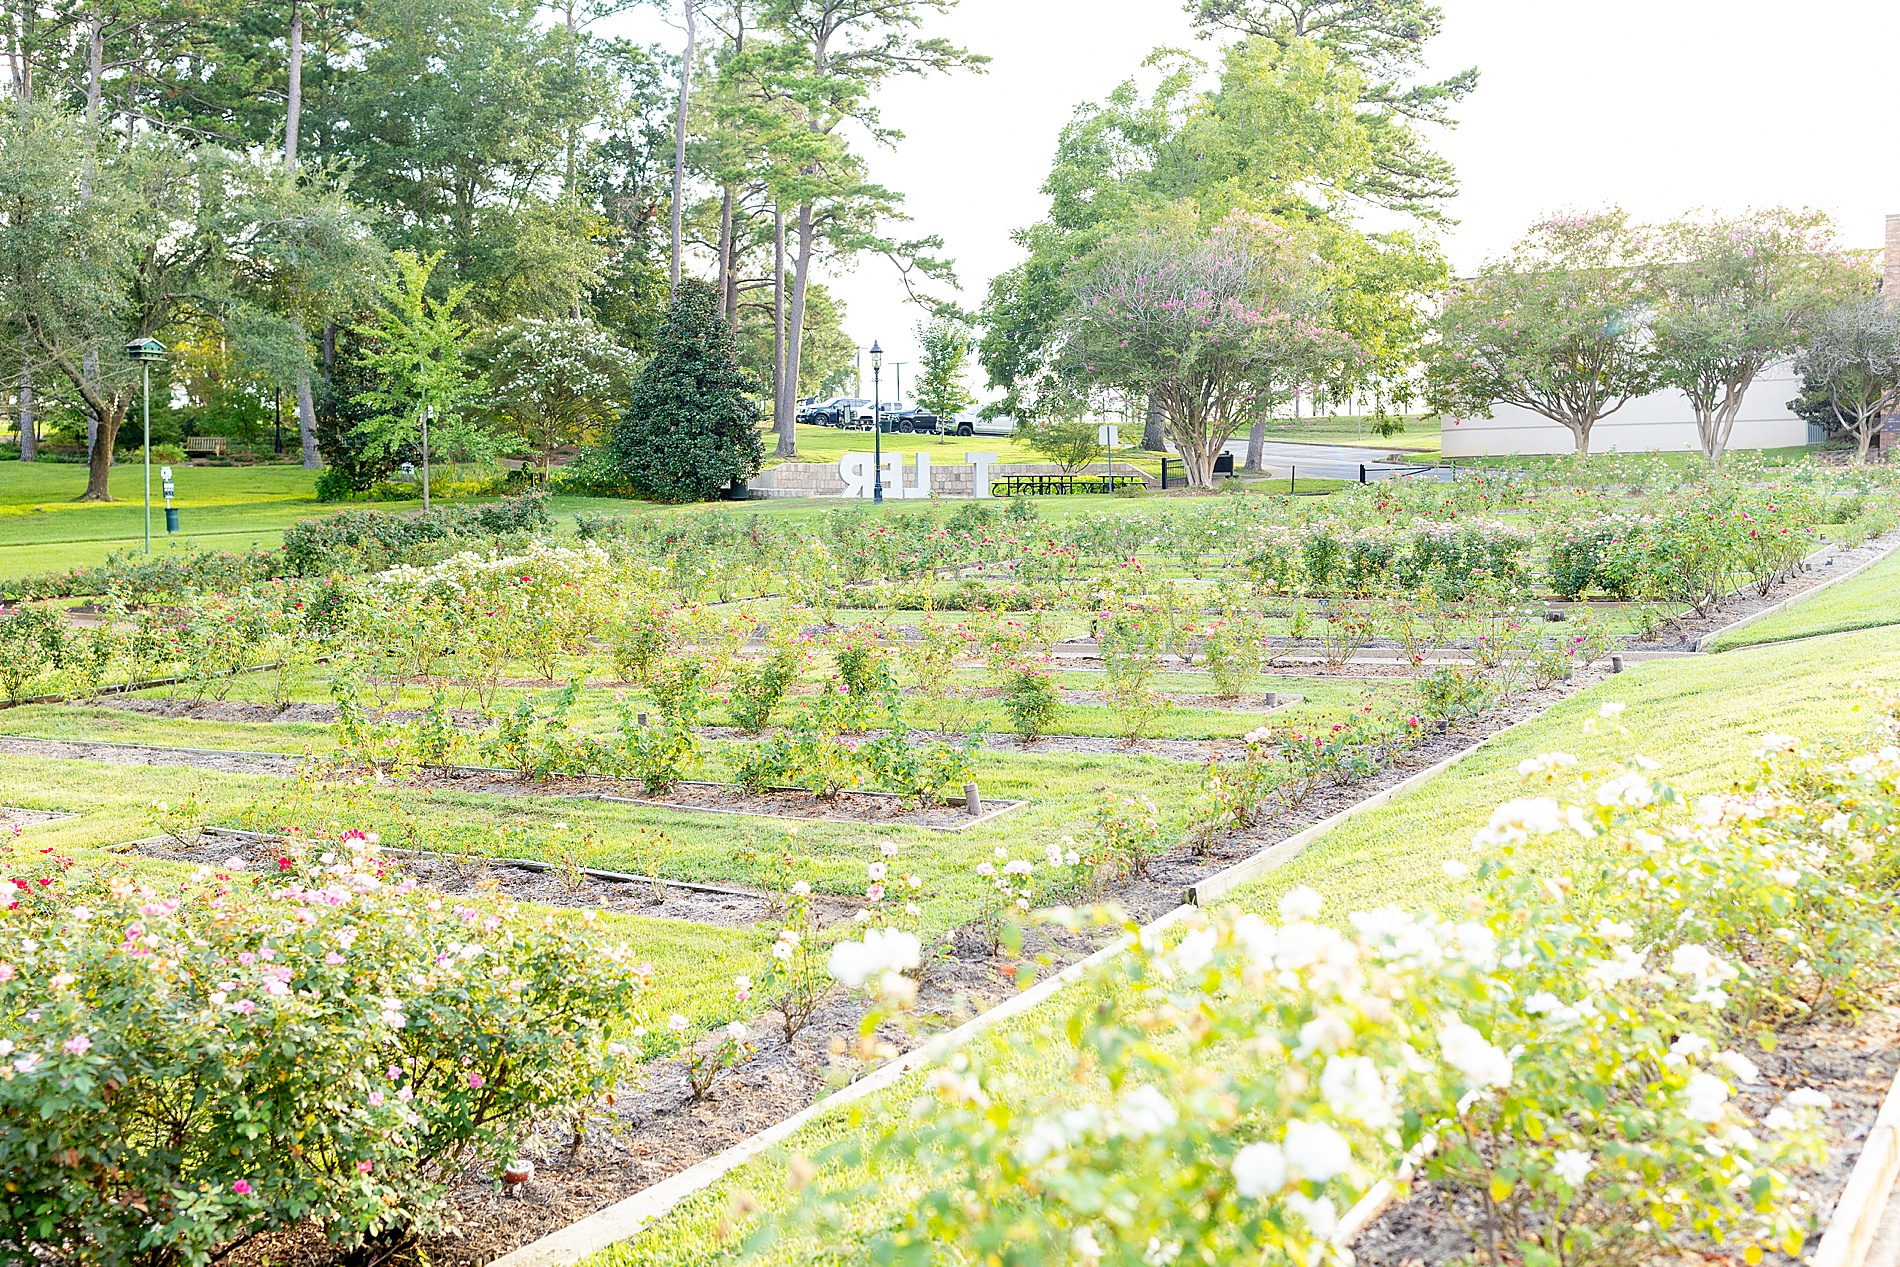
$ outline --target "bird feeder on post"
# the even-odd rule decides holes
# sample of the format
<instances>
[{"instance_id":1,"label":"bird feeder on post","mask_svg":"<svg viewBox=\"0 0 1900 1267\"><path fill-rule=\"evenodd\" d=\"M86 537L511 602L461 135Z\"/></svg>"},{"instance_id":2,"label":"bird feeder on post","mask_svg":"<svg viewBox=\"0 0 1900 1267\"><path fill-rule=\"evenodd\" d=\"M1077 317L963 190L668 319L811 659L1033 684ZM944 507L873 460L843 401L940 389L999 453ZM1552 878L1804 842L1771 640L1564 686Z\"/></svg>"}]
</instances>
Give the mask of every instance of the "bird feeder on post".
<instances>
[{"instance_id":1,"label":"bird feeder on post","mask_svg":"<svg viewBox=\"0 0 1900 1267\"><path fill-rule=\"evenodd\" d=\"M164 345L150 336L126 344L126 356L141 365L143 380L144 511L144 550L149 555L151 548L151 448L150 425L150 368L152 363L162 361L167 353Z\"/></svg>"}]
</instances>

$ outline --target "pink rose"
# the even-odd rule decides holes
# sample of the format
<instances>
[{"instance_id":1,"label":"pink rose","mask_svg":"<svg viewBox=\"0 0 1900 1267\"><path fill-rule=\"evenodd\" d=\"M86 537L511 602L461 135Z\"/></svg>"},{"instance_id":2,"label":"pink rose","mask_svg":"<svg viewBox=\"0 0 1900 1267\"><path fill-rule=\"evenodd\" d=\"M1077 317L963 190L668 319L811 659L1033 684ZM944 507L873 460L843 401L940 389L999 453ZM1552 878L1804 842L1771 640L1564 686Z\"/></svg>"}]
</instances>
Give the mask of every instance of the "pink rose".
<instances>
[{"instance_id":1,"label":"pink rose","mask_svg":"<svg viewBox=\"0 0 1900 1267\"><path fill-rule=\"evenodd\" d=\"M91 1047L90 1037L82 1032L63 1043L63 1050L74 1055L84 1055Z\"/></svg>"},{"instance_id":2,"label":"pink rose","mask_svg":"<svg viewBox=\"0 0 1900 1267\"><path fill-rule=\"evenodd\" d=\"M232 1191L239 1196L247 1196L251 1194L253 1190L251 1185L246 1180L240 1179L232 1183Z\"/></svg>"}]
</instances>

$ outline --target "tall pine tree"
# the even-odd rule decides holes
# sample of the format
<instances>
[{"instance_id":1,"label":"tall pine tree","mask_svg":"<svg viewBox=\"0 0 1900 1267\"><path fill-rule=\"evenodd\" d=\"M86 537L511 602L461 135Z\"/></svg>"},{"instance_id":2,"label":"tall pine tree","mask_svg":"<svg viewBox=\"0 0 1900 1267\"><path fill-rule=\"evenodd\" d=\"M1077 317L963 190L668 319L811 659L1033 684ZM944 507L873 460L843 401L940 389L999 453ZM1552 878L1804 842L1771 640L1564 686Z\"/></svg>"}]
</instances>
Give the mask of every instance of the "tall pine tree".
<instances>
[{"instance_id":1,"label":"tall pine tree","mask_svg":"<svg viewBox=\"0 0 1900 1267\"><path fill-rule=\"evenodd\" d=\"M629 405L614 432L610 451L631 489L641 494L672 502L710 499L731 482L747 480L758 471L765 455L758 425L762 414L754 398L766 388L739 366L734 332L721 313L721 297L713 287L695 279L683 279L655 342L653 353L635 380Z\"/></svg>"}]
</instances>

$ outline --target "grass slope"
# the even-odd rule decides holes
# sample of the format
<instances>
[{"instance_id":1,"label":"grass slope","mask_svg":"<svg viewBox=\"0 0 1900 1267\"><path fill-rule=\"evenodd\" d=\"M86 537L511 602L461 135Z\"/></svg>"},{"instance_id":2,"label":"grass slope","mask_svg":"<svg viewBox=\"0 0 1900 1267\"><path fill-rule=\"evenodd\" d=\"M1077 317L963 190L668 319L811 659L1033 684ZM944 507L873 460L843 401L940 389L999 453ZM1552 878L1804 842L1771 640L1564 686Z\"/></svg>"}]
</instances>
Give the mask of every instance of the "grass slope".
<instances>
[{"instance_id":1,"label":"grass slope","mask_svg":"<svg viewBox=\"0 0 1900 1267\"><path fill-rule=\"evenodd\" d=\"M1614 759L1632 746L1663 762L1665 775L1692 794L1721 789L1753 768L1750 739L1769 731L1787 731L1815 741L1855 739L1866 721L1853 711L1855 680L1900 682L1900 629L1705 659L1652 662L1598 685L1507 734L1423 788L1347 824L1277 873L1232 895L1233 904L1269 913L1285 889L1306 882L1327 895L1330 916L1378 905L1429 903L1445 884L1440 861L1463 852L1496 803L1524 793L1514 767L1525 758L1550 750L1570 751L1586 761ZM594 1258L597 1267L726 1263L740 1259L731 1233L733 1197L751 1193L769 1209L783 1209L787 1202L786 1155L811 1154L872 1115L902 1112L916 1088L908 1081L885 1100L823 1119L787 1144L686 1202L647 1232ZM792 1237L758 1260L775 1264L860 1261L854 1246L820 1246ZM907 1175L879 1176L886 1201L860 1203L854 1213L859 1228L873 1229L894 1218L888 1210L906 1196ZM1083 997L1072 992L1050 1006L979 1041L996 1046L1022 1026L1056 1024ZM1627 704L1622 720L1636 735L1632 742L1605 728L1586 734L1582 725L1608 700ZM1031 1085L1048 1086L1048 1070L1021 1066L1020 1075Z\"/></svg>"},{"instance_id":2,"label":"grass slope","mask_svg":"<svg viewBox=\"0 0 1900 1267\"><path fill-rule=\"evenodd\" d=\"M1808 600L1718 639L1712 650L1725 651L1823 634L1900 624L1900 553L1895 553L1854 578L1838 584Z\"/></svg>"}]
</instances>

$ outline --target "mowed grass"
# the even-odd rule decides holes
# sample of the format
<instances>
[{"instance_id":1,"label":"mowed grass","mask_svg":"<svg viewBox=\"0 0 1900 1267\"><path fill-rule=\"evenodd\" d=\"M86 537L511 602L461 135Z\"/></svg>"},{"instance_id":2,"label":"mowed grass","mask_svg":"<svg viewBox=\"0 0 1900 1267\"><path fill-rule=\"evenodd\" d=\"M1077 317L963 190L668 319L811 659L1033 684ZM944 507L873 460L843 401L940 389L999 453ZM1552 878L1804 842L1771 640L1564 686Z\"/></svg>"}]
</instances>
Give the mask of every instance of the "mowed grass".
<instances>
[{"instance_id":1,"label":"mowed grass","mask_svg":"<svg viewBox=\"0 0 1900 1267\"><path fill-rule=\"evenodd\" d=\"M86 485L86 467L70 463L0 461L0 580L101 564L111 552L142 549L144 542L143 465L133 461L114 466L109 481L113 502L76 502ZM236 552L280 547L284 530L301 519L329 516L349 508L411 513L420 509L420 497L405 501L339 504L316 501L313 473L294 466L206 467L173 465L181 531L167 535L156 463L153 476L152 553L191 549ZM579 514L670 517L713 514L798 523L848 506L870 510L870 503L817 498L665 505L636 500L556 493L547 500L557 535L573 536ZM1161 507L1157 498L1185 496L1174 492L1146 497L1050 496L1032 498L1039 517L1059 521L1087 513L1137 513ZM997 437L951 438L939 446L937 437L885 436L887 447L947 454L946 461L961 462L964 451L998 451L1000 461L1041 461L1025 446ZM802 449L809 431L811 448L800 459L835 462L844 452L870 448L869 435L808 426L799 430ZM886 502L876 513L895 515L928 513L937 503L915 499ZM1344 487L1343 481L1300 479L1294 491L1310 496ZM1143 470L1158 471L1158 458L1117 451L1117 462L1133 457ZM1249 486L1260 492L1288 492L1285 481L1265 480ZM435 504L451 505L493 500L435 498Z\"/></svg>"},{"instance_id":2,"label":"mowed grass","mask_svg":"<svg viewBox=\"0 0 1900 1267\"><path fill-rule=\"evenodd\" d=\"M1868 716L1854 711L1855 681L1900 684L1900 629L1834 636L1789 647L1766 647L1719 657L1646 663L1597 685L1506 734L1422 788L1347 823L1274 874L1231 895L1231 904L1272 915L1280 895L1295 884L1311 884L1328 900L1324 917L1336 921L1352 910L1391 904L1418 908L1451 899L1442 859L1469 856L1469 840L1498 803L1526 793L1515 768L1525 758L1553 750L1569 751L1585 761L1609 762L1638 751L1663 762L1663 774L1691 795L1721 790L1753 771L1752 740L1767 731L1787 731L1815 742L1856 740L1866 733ZM812 1155L829 1143L902 1113L916 1092L916 1080L906 1080L885 1096L825 1117L777 1149L688 1200L649 1230L596 1256L596 1267L672 1266L740 1262L737 1244L750 1229L732 1218L734 1196L747 1192L769 1212L788 1208L787 1158ZM1029 1093L1055 1093L1059 1069L1009 1048L1011 1035L1055 1025L1092 997L1085 985L977 1040L1000 1074L1016 1073ZM888 1173L875 1176L879 1197L853 1203L849 1222L860 1237L897 1221L895 1211L915 1199L915 1175ZM818 1243L792 1233L753 1262L781 1264L862 1261L862 1243ZM1602 725L1586 730L1602 703L1625 703L1621 720L1632 736ZM826 1174L826 1182L853 1183L874 1178L861 1172Z\"/></svg>"},{"instance_id":3,"label":"mowed grass","mask_svg":"<svg viewBox=\"0 0 1900 1267\"><path fill-rule=\"evenodd\" d=\"M1900 624L1900 553L1895 553L1852 578L1834 585L1812 598L1716 640L1712 650L1723 651L1832 633Z\"/></svg>"},{"instance_id":4,"label":"mowed grass","mask_svg":"<svg viewBox=\"0 0 1900 1267\"><path fill-rule=\"evenodd\" d=\"M1404 420L1404 430L1395 436L1380 436L1372 430L1372 418L1341 416L1317 418L1273 419L1268 421L1264 435L1270 440L1279 441L1362 447L1383 451L1416 453L1426 457L1436 457L1441 447L1442 422L1438 419L1408 416Z\"/></svg>"}]
</instances>

